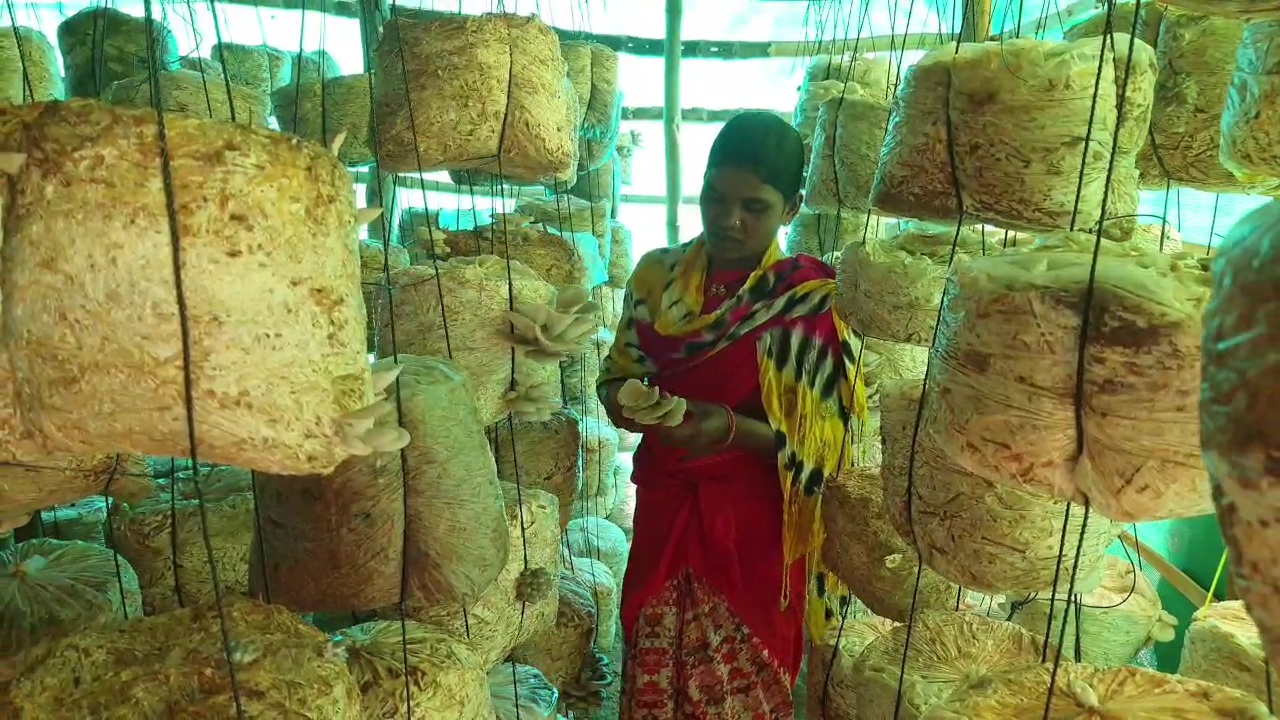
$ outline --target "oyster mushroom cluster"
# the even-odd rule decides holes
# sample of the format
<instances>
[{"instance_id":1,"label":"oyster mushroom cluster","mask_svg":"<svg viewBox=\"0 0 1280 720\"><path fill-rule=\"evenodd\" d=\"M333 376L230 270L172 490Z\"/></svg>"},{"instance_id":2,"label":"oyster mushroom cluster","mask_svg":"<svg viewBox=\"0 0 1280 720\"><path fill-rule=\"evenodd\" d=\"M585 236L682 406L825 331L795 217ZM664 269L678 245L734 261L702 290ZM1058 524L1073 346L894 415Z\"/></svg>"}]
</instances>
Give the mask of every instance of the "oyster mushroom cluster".
<instances>
[{"instance_id":1,"label":"oyster mushroom cluster","mask_svg":"<svg viewBox=\"0 0 1280 720\"><path fill-rule=\"evenodd\" d=\"M507 315L513 330L505 337L523 356L536 361L555 363L568 359L571 355L585 351L599 324L596 316L600 307L590 299L589 290L580 286L567 286L559 290L553 305L533 303L517 303Z\"/></svg>"},{"instance_id":2,"label":"oyster mushroom cluster","mask_svg":"<svg viewBox=\"0 0 1280 720\"><path fill-rule=\"evenodd\" d=\"M559 385L550 383L522 383L517 381L516 386L506 394L505 401L508 411L517 420L535 422L548 420L560 409L562 402Z\"/></svg>"},{"instance_id":3,"label":"oyster mushroom cluster","mask_svg":"<svg viewBox=\"0 0 1280 720\"><path fill-rule=\"evenodd\" d=\"M664 392L655 386L651 387L636 379L629 379L618 392L618 401L624 416L640 424L651 425L659 424L670 427L678 426L683 420L687 407L686 400Z\"/></svg>"},{"instance_id":4,"label":"oyster mushroom cluster","mask_svg":"<svg viewBox=\"0 0 1280 720\"><path fill-rule=\"evenodd\" d=\"M407 446L410 440L409 433L394 422L396 409L395 403L386 397L387 392L399 376L402 366L396 364L381 370L376 363L373 375L373 393L376 399L372 404L340 416L337 420L341 433L341 440L344 450L354 456L365 456L378 452L395 452Z\"/></svg>"},{"instance_id":5,"label":"oyster mushroom cluster","mask_svg":"<svg viewBox=\"0 0 1280 720\"><path fill-rule=\"evenodd\" d=\"M1172 642L1176 635L1178 624L1178 619L1167 611L1161 610L1159 617L1149 633L1149 640L1153 643L1163 643Z\"/></svg>"},{"instance_id":6,"label":"oyster mushroom cluster","mask_svg":"<svg viewBox=\"0 0 1280 720\"><path fill-rule=\"evenodd\" d=\"M532 568L526 567L517 578L515 591L516 599L523 603L536 603L550 596L556 585L556 581L547 568L542 567Z\"/></svg>"},{"instance_id":7,"label":"oyster mushroom cluster","mask_svg":"<svg viewBox=\"0 0 1280 720\"><path fill-rule=\"evenodd\" d=\"M447 260L452 256L452 251L447 241L449 233L436 224L436 220L432 217L430 227L424 226L415 227L413 231L414 248L426 248L426 260L436 259Z\"/></svg>"},{"instance_id":8,"label":"oyster mushroom cluster","mask_svg":"<svg viewBox=\"0 0 1280 720\"><path fill-rule=\"evenodd\" d=\"M561 698L567 708L573 713L588 716L597 712L603 707L606 692L616 679L608 657L598 649L594 649L584 660L578 679L564 684L561 690Z\"/></svg>"}]
</instances>

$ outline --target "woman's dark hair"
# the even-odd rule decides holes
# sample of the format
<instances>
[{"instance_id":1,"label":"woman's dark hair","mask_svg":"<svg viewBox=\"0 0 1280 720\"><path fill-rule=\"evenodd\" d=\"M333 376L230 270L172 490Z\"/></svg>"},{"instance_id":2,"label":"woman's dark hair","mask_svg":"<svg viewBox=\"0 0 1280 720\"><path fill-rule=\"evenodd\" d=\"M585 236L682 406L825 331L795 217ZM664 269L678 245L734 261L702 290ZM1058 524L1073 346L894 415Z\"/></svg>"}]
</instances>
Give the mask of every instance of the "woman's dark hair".
<instances>
[{"instance_id":1,"label":"woman's dark hair","mask_svg":"<svg viewBox=\"0 0 1280 720\"><path fill-rule=\"evenodd\" d=\"M764 183L774 187L787 200L794 198L802 190L804 165L804 146L799 132L779 116L769 112L751 111L738 114L725 123L714 141L710 151L707 166L708 171L723 167L736 168L752 172Z\"/></svg>"}]
</instances>

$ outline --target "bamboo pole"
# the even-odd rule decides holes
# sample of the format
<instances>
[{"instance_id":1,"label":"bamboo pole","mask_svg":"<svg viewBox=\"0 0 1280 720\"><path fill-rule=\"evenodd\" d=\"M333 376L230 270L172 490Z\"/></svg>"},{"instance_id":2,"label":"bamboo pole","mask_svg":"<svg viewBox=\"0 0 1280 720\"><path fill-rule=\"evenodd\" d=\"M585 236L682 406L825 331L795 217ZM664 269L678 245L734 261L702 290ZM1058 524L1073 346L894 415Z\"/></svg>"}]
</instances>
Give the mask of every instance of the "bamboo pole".
<instances>
[{"instance_id":1,"label":"bamboo pole","mask_svg":"<svg viewBox=\"0 0 1280 720\"><path fill-rule=\"evenodd\" d=\"M698 123L711 123L726 122L737 115L746 112L766 112L775 114L789 122L793 119L791 111L782 111L771 109L747 108L715 109L693 107L680 109L680 118L683 122ZM622 111L622 121L656 121L664 119L665 107L624 107Z\"/></svg>"},{"instance_id":2,"label":"bamboo pole","mask_svg":"<svg viewBox=\"0 0 1280 720\"><path fill-rule=\"evenodd\" d=\"M778 58L804 58L816 54L838 54L850 52L875 52L926 49L951 42L953 38L936 33L899 33L831 40L818 46L812 40L780 41L691 40L682 42L677 53L684 59L736 60ZM658 39L626 35L596 33L551 26L562 41L580 41L601 44L619 53L644 57L668 57L666 38ZM394 11L395 17L422 20L459 14L454 12L397 7Z\"/></svg>"},{"instance_id":3,"label":"bamboo pole","mask_svg":"<svg viewBox=\"0 0 1280 720\"><path fill-rule=\"evenodd\" d=\"M1208 592L1185 573L1171 563L1161 555L1126 531L1120 534L1120 540L1138 555L1141 560L1155 569L1163 578L1167 582L1180 593L1195 607L1203 607L1209 597Z\"/></svg>"},{"instance_id":4,"label":"bamboo pole","mask_svg":"<svg viewBox=\"0 0 1280 720\"><path fill-rule=\"evenodd\" d=\"M682 57L681 41L683 13L682 0L666 0L666 28L664 66L664 109L663 116L665 147L666 177L667 246L674 246L680 243L679 213L682 197L681 157L679 140L681 121L680 65Z\"/></svg>"},{"instance_id":5,"label":"bamboo pole","mask_svg":"<svg viewBox=\"0 0 1280 720\"><path fill-rule=\"evenodd\" d=\"M991 34L992 20L992 0L964 0L964 4L959 41L972 43L985 41Z\"/></svg>"},{"instance_id":6,"label":"bamboo pole","mask_svg":"<svg viewBox=\"0 0 1280 720\"><path fill-rule=\"evenodd\" d=\"M546 189L540 186L522 186L506 184L495 186L489 182L479 185L470 185L432 179L425 179L412 175L399 175L397 179L397 188L409 192L437 192L487 198L527 196L531 193L538 194L543 193ZM668 199L666 195L634 194L624 193L619 196L619 203L633 204L665 205ZM370 183L372 175L371 168L366 166L351 169L354 184ZM680 198L680 204L697 204L698 196L685 196Z\"/></svg>"},{"instance_id":7,"label":"bamboo pole","mask_svg":"<svg viewBox=\"0 0 1280 720\"><path fill-rule=\"evenodd\" d=\"M1025 20L1017 27L991 37L992 40L1011 39L1025 37L1036 37L1040 34L1047 34L1069 26L1076 20L1086 15L1102 6L1102 0L1076 0L1055 11L1050 11L1042 15Z\"/></svg>"},{"instance_id":8,"label":"bamboo pole","mask_svg":"<svg viewBox=\"0 0 1280 720\"><path fill-rule=\"evenodd\" d=\"M693 59L744 59L808 57L816 52L813 41L735 41L726 39L689 41L682 43L681 57ZM932 33L898 33L857 38L839 39L822 45L821 52L831 53L849 50L856 46L859 52L872 52L907 49L926 49L953 42L956 38L950 34ZM664 40L615 34L595 33L552 27L562 39L587 41L603 44L621 53L645 57L665 57ZM337 17L358 19L361 15L360 0L216 0L220 3L299 11L305 1L309 11L318 11ZM1050 13L1024 22L1012 35L1031 36L1037 31L1051 33L1066 23L1098 6L1097 0L1076 0ZM396 16L420 17L433 12L397 6L394 10ZM987 0L964 0L975 2Z\"/></svg>"},{"instance_id":9,"label":"bamboo pole","mask_svg":"<svg viewBox=\"0 0 1280 720\"><path fill-rule=\"evenodd\" d=\"M683 42L681 57L692 59L744 59L808 57L818 52L824 54L852 50L856 46L859 53L909 49L927 49L955 41L954 35L936 33L900 33L834 40L816 49L814 41L759 41L701 40ZM552 27L562 39L599 43L625 54L646 57L665 57L664 40L616 34L596 33ZM260 8L296 11L305 8L309 12L318 12L341 18L356 19L361 17L360 0L214 0L215 4L242 5ZM1075 0L1053 11L1026 21L1008 36L1033 36L1037 31L1050 33L1099 6L1099 0ZM396 16L413 17L435 12L397 6L394 10ZM34 0L36 6L58 4L56 0Z\"/></svg>"}]
</instances>

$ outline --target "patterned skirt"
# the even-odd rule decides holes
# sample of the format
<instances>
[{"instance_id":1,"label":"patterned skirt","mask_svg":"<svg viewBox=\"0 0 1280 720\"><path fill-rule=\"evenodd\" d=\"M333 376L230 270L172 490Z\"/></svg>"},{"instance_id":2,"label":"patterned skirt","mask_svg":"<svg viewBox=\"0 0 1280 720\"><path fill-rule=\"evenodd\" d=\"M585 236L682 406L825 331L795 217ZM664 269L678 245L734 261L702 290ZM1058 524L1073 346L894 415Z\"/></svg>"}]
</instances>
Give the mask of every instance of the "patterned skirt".
<instances>
[{"instance_id":1,"label":"patterned skirt","mask_svg":"<svg viewBox=\"0 0 1280 720\"><path fill-rule=\"evenodd\" d=\"M688 574L672 582L643 607L629 645L623 672L621 720L793 720L795 716L789 673L777 663L718 594Z\"/></svg>"}]
</instances>

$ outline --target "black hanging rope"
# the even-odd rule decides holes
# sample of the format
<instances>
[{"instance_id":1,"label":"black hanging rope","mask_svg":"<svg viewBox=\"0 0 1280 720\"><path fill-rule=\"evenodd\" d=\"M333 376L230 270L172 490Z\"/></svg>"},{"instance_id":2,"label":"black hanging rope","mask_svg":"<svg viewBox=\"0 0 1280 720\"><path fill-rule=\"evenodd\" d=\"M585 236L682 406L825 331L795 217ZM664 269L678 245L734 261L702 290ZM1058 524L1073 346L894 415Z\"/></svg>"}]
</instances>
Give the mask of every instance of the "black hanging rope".
<instances>
[{"instance_id":1,"label":"black hanging rope","mask_svg":"<svg viewBox=\"0 0 1280 720\"><path fill-rule=\"evenodd\" d=\"M1110 141L1112 150L1105 175L1095 239L1081 311L1081 325L1076 359L1075 414L1075 437L1077 462L1086 456L1084 418L1085 404L1085 375L1087 367L1087 348L1096 288L1096 279L1108 204L1116 163L1115 151L1125 115L1127 96L1137 38L1130 34L1125 69L1122 80L1116 90L1117 101L1116 122ZM1102 45L1082 155L1075 202L1070 227L1075 227L1088 165L1089 151L1105 68L1109 63L1114 71L1114 61L1109 59L1107 48L1115 52L1113 29L1114 11L1112 6L1105 20ZM1069 599L1074 596L1092 506L1086 497L1075 549L1066 595ZM1063 656L1070 607L1058 635L1058 647L1053 662L1043 716L1047 720L1052 712L1054 694ZM1052 628L1054 595L1050 595L1049 624ZM1055 570L1054 596L1057 590L1057 573L1061 568L1060 560ZM1142 0L1135 4L1135 13L1141 10ZM1065 547L1060 547L1059 558L1064 554Z\"/></svg>"},{"instance_id":2,"label":"black hanging rope","mask_svg":"<svg viewBox=\"0 0 1280 720\"><path fill-rule=\"evenodd\" d=\"M409 479L412 471L407 447L399 451L401 475L402 517L405 521L401 541L401 571L399 596L396 608L401 638L401 671L403 680L406 717L413 717L413 687L408 647L409 590L411 583L409 564L410 550L410 528L408 520L411 516ZM400 366L396 321L395 292L390 269L390 243L394 219L389 216L388 207L396 204L388 201L382 182L376 111L370 114L370 140L374 161L369 181L376 184L383 211L377 221L382 225L382 257L381 280L385 294L387 323L392 361L395 366ZM374 51L369 45L374 38L373 24L379 20L369 16L367 4L361 4L360 22L365 58L374 58ZM398 376L393 385L398 426L403 424L404 410L401 382ZM421 166L412 102L407 97L407 71L405 71L406 105L420 170ZM365 67L371 96L374 97L374 67ZM446 353L452 360L452 350L449 342L447 322L444 323ZM322 127L327 127L327 107L322 107ZM439 306L443 323L446 311L441 294ZM464 630L470 640L470 630L464 610ZM375 333L375 343L381 345L380 326ZM439 288L438 264L436 265L436 279L438 294L443 292ZM393 198L397 190L394 180L389 189ZM393 0L390 7L393 18L397 2ZM431 258L435 264L435 249L432 241ZM403 69L403 53L399 53ZM397 42L403 41L397 33Z\"/></svg>"},{"instance_id":3,"label":"black hanging rope","mask_svg":"<svg viewBox=\"0 0 1280 720\"><path fill-rule=\"evenodd\" d=\"M158 151L164 190L168 226L172 249L172 267L175 283L175 302L179 318L179 326L182 345L183 387L187 437L192 468L192 484L196 495L201 527L201 536L209 569L219 627L237 718L242 720L245 716L224 602L209 531L197 456L198 452L194 394L194 379L192 375L192 336L183 275L183 251L165 112L162 106L159 82L159 57L155 34L151 29L155 24L151 0L144 0L144 10L148 28L147 36L149 77L152 106L156 114ZM176 494L177 486L171 481L171 492ZM171 522L177 524L171 508ZM175 544L177 535L175 526L173 536Z\"/></svg>"},{"instance_id":4,"label":"black hanging rope","mask_svg":"<svg viewBox=\"0 0 1280 720\"><path fill-rule=\"evenodd\" d=\"M103 523L103 530L107 546L111 550L120 604L124 619L129 620L129 612L127 596L123 575L120 556L115 547L114 536L111 520L111 513L114 508L111 496L111 490L121 468L121 454L114 454L112 467L102 494L102 498L105 504L106 513Z\"/></svg>"}]
</instances>

